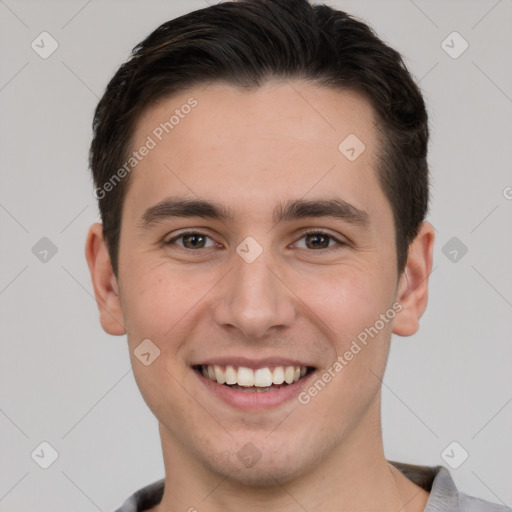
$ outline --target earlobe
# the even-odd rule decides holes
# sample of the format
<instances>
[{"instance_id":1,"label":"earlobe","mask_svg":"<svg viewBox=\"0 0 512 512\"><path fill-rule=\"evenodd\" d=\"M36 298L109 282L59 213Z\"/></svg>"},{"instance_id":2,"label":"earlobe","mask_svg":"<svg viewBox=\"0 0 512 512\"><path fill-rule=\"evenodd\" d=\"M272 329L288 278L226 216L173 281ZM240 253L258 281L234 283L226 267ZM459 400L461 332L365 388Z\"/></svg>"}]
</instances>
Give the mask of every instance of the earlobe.
<instances>
[{"instance_id":1,"label":"earlobe","mask_svg":"<svg viewBox=\"0 0 512 512\"><path fill-rule=\"evenodd\" d=\"M96 299L100 315L100 321L103 328L106 332L112 335L122 335L126 333L120 300L118 283L113 271L106 243L103 236L103 225L100 223L95 223L89 228L85 248L85 254L90 272Z\"/></svg>"},{"instance_id":2,"label":"earlobe","mask_svg":"<svg viewBox=\"0 0 512 512\"><path fill-rule=\"evenodd\" d=\"M428 279L432 270L434 237L434 230L430 223L422 222L418 234L410 246L407 261L398 286L397 301L402 305L402 309L395 319L393 333L402 336L409 336L415 333L419 327L419 321L426 308L428 297Z\"/></svg>"}]
</instances>

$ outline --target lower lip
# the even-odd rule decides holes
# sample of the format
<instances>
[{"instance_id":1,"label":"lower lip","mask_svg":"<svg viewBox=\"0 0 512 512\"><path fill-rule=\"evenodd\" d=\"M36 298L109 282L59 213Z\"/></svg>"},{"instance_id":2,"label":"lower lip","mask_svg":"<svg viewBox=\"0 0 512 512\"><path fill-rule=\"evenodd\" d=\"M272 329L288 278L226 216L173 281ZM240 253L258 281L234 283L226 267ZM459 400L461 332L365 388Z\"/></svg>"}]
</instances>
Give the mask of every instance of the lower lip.
<instances>
[{"instance_id":1,"label":"lower lip","mask_svg":"<svg viewBox=\"0 0 512 512\"><path fill-rule=\"evenodd\" d=\"M249 410L253 411L269 409L277 406L292 399L297 397L315 372L311 372L293 384L287 384L275 390L262 392L248 392L235 390L225 385L219 384L204 376L199 371L193 370L205 387L223 401L234 407L244 410Z\"/></svg>"}]
</instances>

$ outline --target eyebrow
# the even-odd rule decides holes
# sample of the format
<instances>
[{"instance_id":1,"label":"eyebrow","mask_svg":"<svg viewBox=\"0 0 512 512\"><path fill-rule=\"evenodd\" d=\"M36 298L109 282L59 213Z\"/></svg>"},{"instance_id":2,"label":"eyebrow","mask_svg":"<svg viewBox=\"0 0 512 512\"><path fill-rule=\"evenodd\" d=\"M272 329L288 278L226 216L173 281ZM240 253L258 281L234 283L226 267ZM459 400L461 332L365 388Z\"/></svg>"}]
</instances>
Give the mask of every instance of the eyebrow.
<instances>
[{"instance_id":1,"label":"eyebrow","mask_svg":"<svg viewBox=\"0 0 512 512\"><path fill-rule=\"evenodd\" d=\"M277 205L273 213L273 220L275 224L284 221L288 221L305 218L330 217L343 220L349 223L363 227L368 226L370 220L367 212L352 205L343 200L339 199L301 200L291 200ZM144 212L138 224L141 229L148 229L154 225L172 218L180 218L197 217L225 222L232 221L235 217L234 211L228 207L219 203L204 200L169 197L150 207Z\"/></svg>"}]
</instances>

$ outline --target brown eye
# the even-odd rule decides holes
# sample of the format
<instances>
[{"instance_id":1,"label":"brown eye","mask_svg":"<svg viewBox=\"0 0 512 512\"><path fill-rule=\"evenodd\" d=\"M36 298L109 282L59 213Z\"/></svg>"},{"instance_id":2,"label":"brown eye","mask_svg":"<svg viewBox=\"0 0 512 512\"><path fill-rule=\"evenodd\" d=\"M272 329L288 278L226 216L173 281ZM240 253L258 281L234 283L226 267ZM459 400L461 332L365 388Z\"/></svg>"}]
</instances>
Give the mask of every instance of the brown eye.
<instances>
[{"instance_id":1,"label":"brown eye","mask_svg":"<svg viewBox=\"0 0 512 512\"><path fill-rule=\"evenodd\" d=\"M310 231L303 234L300 240L305 242L301 244L297 241L299 248L318 250L334 250L346 245L346 244L328 233L320 231Z\"/></svg>"},{"instance_id":2,"label":"brown eye","mask_svg":"<svg viewBox=\"0 0 512 512\"><path fill-rule=\"evenodd\" d=\"M185 249L191 249L191 250L211 247L215 244L211 242L209 246L206 245L208 239L212 240L210 237L201 233L193 232L184 233L171 239L164 244L167 245L176 245ZM182 241L181 243L177 243L178 239Z\"/></svg>"},{"instance_id":3,"label":"brown eye","mask_svg":"<svg viewBox=\"0 0 512 512\"><path fill-rule=\"evenodd\" d=\"M183 243L184 247L189 248L195 248L199 247L201 248L203 247L205 242L205 238L203 235L199 234L189 234L183 236Z\"/></svg>"},{"instance_id":4,"label":"brown eye","mask_svg":"<svg viewBox=\"0 0 512 512\"><path fill-rule=\"evenodd\" d=\"M317 234L310 234L306 235L306 244L308 248L319 249L323 249L329 247L329 241L330 237L323 234L319 233Z\"/></svg>"}]
</instances>

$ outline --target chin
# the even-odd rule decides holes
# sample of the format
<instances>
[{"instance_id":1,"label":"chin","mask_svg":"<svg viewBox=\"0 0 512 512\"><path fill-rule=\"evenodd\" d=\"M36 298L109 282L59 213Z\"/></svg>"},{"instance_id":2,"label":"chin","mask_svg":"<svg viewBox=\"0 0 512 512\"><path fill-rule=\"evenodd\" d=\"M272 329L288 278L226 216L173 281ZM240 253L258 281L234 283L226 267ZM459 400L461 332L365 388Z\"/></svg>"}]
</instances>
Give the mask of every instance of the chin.
<instances>
[{"instance_id":1,"label":"chin","mask_svg":"<svg viewBox=\"0 0 512 512\"><path fill-rule=\"evenodd\" d=\"M254 467L250 468L240 467L239 461L228 468L225 474L228 474L226 481L233 485L239 485L254 488L256 491L258 488L265 489L285 484L299 476L301 472L300 468L296 465L296 461L293 461L293 467L290 467L290 463L286 462L276 463L270 465L262 458Z\"/></svg>"},{"instance_id":2,"label":"chin","mask_svg":"<svg viewBox=\"0 0 512 512\"><path fill-rule=\"evenodd\" d=\"M256 490L260 488L269 488L285 484L301 476L310 469L321 462L321 456L316 460L309 460L308 451L304 451L304 445L300 443L294 448L279 443L273 444L267 439L264 449L260 452L255 448L255 444L249 443L242 444L242 448L231 450L227 453L214 455L208 458L209 465L212 470L232 485L252 487ZM260 440L259 446L264 445L264 441Z\"/></svg>"}]
</instances>

